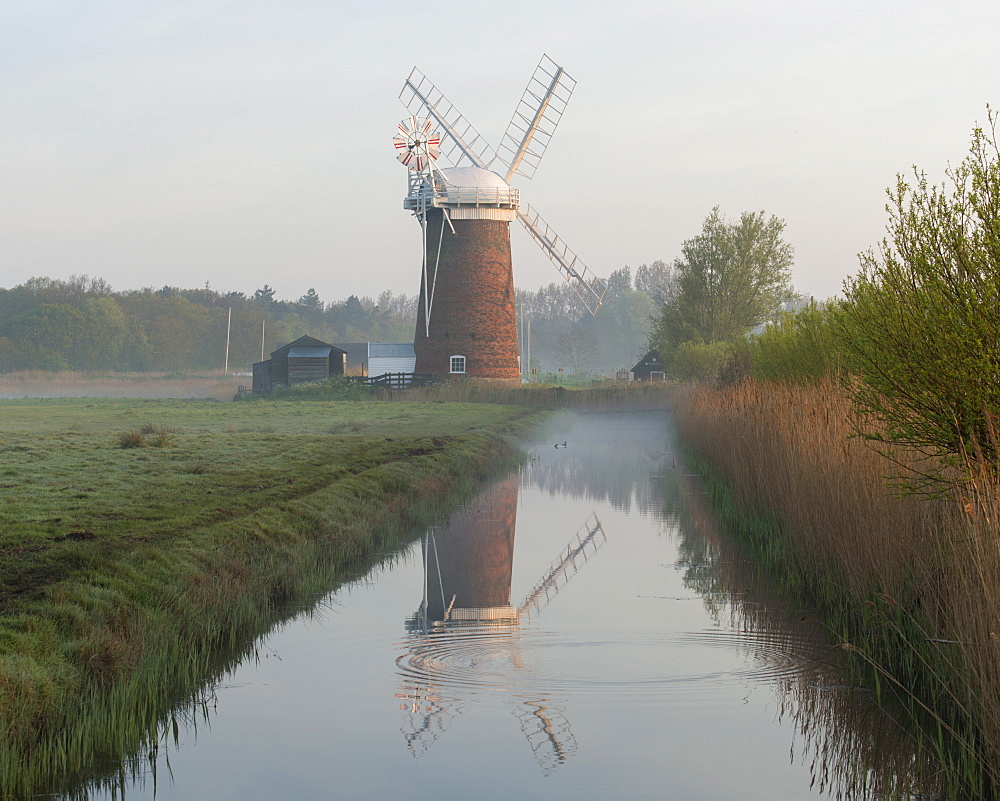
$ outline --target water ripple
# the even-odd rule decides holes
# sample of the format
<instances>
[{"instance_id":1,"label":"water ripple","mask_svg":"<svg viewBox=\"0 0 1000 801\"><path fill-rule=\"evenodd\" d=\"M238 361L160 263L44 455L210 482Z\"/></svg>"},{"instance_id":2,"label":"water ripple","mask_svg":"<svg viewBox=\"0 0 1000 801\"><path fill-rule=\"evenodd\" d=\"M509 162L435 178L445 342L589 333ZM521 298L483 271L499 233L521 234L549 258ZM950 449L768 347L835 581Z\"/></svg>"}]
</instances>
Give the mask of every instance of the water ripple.
<instances>
[{"instance_id":1,"label":"water ripple","mask_svg":"<svg viewBox=\"0 0 1000 801\"><path fill-rule=\"evenodd\" d=\"M778 681L813 672L823 663L823 651L812 641L797 636L732 631L660 632L609 632L604 636L582 640L567 639L556 634L535 629L475 627L413 635L398 644L397 671L406 686L433 687L454 697L468 697L487 692L582 694L614 693L622 695L678 692ZM707 669L708 652L729 651L731 658L711 656L712 669Z\"/></svg>"}]
</instances>

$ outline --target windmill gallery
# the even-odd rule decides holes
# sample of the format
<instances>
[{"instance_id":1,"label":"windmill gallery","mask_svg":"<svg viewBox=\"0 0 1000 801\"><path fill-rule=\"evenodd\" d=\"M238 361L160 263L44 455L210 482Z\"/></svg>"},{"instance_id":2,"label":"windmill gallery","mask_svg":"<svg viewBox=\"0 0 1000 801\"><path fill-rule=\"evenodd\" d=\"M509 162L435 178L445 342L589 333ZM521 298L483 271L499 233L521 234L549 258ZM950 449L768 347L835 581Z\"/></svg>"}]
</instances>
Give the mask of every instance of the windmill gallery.
<instances>
[{"instance_id":1,"label":"windmill gallery","mask_svg":"<svg viewBox=\"0 0 1000 801\"><path fill-rule=\"evenodd\" d=\"M422 272L415 340L416 372L438 376L462 376L498 381L519 381L521 373L508 223L517 218L593 314L600 306L607 286L592 274L532 207L521 204L519 192L508 183L516 174L530 180L546 150L575 86L575 81L546 55L542 57L520 101L497 151L492 149L478 132L416 67L405 82L400 99L412 115L400 123L394 141L398 158L408 169L408 192L403 204L419 221L422 235ZM504 175L491 169L495 165L503 168Z\"/></svg>"}]
</instances>

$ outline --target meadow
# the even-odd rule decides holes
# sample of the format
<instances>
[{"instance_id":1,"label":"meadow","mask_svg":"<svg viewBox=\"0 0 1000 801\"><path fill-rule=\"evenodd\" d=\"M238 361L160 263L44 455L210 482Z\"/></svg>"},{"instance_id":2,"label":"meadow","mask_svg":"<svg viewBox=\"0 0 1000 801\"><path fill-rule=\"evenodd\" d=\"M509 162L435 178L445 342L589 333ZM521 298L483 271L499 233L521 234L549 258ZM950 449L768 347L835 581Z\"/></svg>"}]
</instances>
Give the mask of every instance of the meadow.
<instances>
[{"instance_id":1,"label":"meadow","mask_svg":"<svg viewBox=\"0 0 1000 801\"><path fill-rule=\"evenodd\" d=\"M16 798L39 792L66 791L101 764L118 765L121 755L154 748L174 710L227 665L253 651L255 637L285 615L307 604L369 564L373 555L390 554L489 475L520 458L515 440L539 421L537 409L486 404L257 401L243 402L89 399L0 400L0 796Z\"/></svg>"},{"instance_id":2,"label":"meadow","mask_svg":"<svg viewBox=\"0 0 1000 801\"><path fill-rule=\"evenodd\" d=\"M945 780L949 798L991 798L1000 782L1000 496L995 481L956 481L949 494L932 497L900 491L898 465L911 463L921 455L901 449L877 451L856 434L862 423L837 381L800 385L775 382L749 382L722 388L689 385L675 393L673 409L680 437L706 473L716 504L726 516L728 527L749 544L756 557L796 596L821 609L824 622L882 695L900 698L908 707L926 746L951 767Z\"/></svg>"},{"instance_id":3,"label":"meadow","mask_svg":"<svg viewBox=\"0 0 1000 801\"><path fill-rule=\"evenodd\" d=\"M161 372L63 371L23 370L10 372L0 372L0 399L37 398L171 398L231 400L240 386L251 384L251 375L241 376L221 372L189 373Z\"/></svg>"}]
</instances>

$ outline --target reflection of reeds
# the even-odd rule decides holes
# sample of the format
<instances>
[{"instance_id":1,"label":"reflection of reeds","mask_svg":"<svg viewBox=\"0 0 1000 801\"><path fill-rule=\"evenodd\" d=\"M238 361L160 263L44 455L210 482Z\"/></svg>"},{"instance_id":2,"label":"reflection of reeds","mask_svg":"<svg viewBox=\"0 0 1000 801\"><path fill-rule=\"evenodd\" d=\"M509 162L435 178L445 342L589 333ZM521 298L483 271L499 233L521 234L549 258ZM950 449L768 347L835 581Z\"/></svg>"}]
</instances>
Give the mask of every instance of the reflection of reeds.
<instances>
[{"instance_id":1,"label":"reflection of reeds","mask_svg":"<svg viewBox=\"0 0 1000 801\"><path fill-rule=\"evenodd\" d=\"M677 549L685 567L685 584L703 595L710 612L717 617L728 614L730 627L743 633L741 641L756 661L773 666L776 675L775 694L779 718L789 718L796 728L798 740L791 757L809 765L814 786L826 797L849 801L872 798L925 797L936 789L936 761L931 754L921 752L905 721L901 724L890 708L877 709L873 694L857 686L841 650L833 648L829 633L814 616L789 607L788 601L774 593L771 580L734 541L723 535L720 522L695 476L681 476L681 497L685 499ZM792 663L791 669L776 663L779 659Z\"/></svg>"},{"instance_id":2,"label":"reflection of reeds","mask_svg":"<svg viewBox=\"0 0 1000 801\"><path fill-rule=\"evenodd\" d=\"M219 373L193 374L51 371L21 371L0 374L0 398L112 397L117 398L190 398L232 400L240 384L250 384L250 376L236 376Z\"/></svg>"},{"instance_id":3,"label":"reflection of reeds","mask_svg":"<svg viewBox=\"0 0 1000 801\"><path fill-rule=\"evenodd\" d=\"M976 483L966 489L965 503L893 495L885 484L892 465L851 435L851 407L834 386L799 387L749 384L727 389L687 388L676 395L675 416L682 437L697 457L704 460L724 482L732 519L762 560L780 573L787 586L818 603L832 626L875 671L875 682L904 691L916 704L915 709L930 712L933 742L954 764L954 780L972 782L975 792L986 793L1000 774L1000 642L1000 539L997 524L1000 500L994 484Z\"/></svg>"}]
</instances>

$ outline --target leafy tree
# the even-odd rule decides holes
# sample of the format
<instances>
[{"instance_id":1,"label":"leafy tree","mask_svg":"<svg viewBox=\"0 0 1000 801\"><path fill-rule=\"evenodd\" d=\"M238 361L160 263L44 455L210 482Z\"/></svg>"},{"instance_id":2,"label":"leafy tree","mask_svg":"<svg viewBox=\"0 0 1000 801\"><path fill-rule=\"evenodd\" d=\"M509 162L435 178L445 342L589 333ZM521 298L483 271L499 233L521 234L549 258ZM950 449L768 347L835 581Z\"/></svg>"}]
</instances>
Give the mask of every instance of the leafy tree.
<instances>
[{"instance_id":1,"label":"leafy tree","mask_svg":"<svg viewBox=\"0 0 1000 801\"><path fill-rule=\"evenodd\" d=\"M0 335L0 373L7 372L27 366L26 357L20 349L13 341L6 337Z\"/></svg>"},{"instance_id":2,"label":"leafy tree","mask_svg":"<svg viewBox=\"0 0 1000 801\"><path fill-rule=\"evenodd\" d=\"M675 286L663 307L654 329L653 340L664 355L671 353L683 342L696 342L708 344L728 341L743 335L772 316L793 294L790 287L790 269L793 259L793 247L782 238L785 222L774 216L767 217L763 211L743 213L735 223L726 221L716 206L704 221L702 233L682 244L682 256L674 262Z\"/></svg>"},{"instance_id":3,"label":"leafy tree","mask_svg":"<svg viewBox=\"0 0 1000 801\"><path fill-rule=\"evenodd\" d=\"M580 373L584 365L588 363L598 351L598 344L596 339L587 331L583 329L575 329L560 336L556 344L558 356L562 362L569 365L572 369L574 374Z\"/></svg>"},{"instance_id":4,"label":"leafy tree","mask_svg":"<svg viewBox=\"0 0 1000 801\"><path fill-rule=\"evenodd\" d=\"M632 290L632 280L630 268L627 265L622 268L613 271L609 276L606 283L607 289L603 299L605 303L615 299L625 292Z\"/></svg>"},{"instance_id":5,"label":"leafy tree","mask_svg":"<svg viewBox=\"0 0 1000 801\"><path fill-rule=\"evenodd\" d=\"M710 381L715 379L732 356L732 346L726 342L705 343L701 342L684 342L677 347L672 355L669 372L673 378L683 381Z\"/></svg>"},{"instance_id":6,"label":"leafy tree","mask_svg":"<svg viewBox=\"0 0 1000 801\"><path fill-rule=\"evenodd\" d=\"M751 340L750 349L753 376L757 379L801 383L814 382L838 373L843 365L843 346L834 324L834 311L837 301L820 304L812 300L798 312L784 312Z\"/></svg>"},{"instance_id":7,"label":"leafy tree","mask_svg":"<svg viewBox=\"0 0 1000 801\"><path fill-rule=\"evenodd\" d=\"M940 186L929 184L925 173L915 169L912 184L899 175L895 188L889 190L887 234L880 246L860 255L861 273L845 283L846 302L836 318L853 373L860 379L852 385L854 401L867 421L866 436L878 442L912 446L933 460L919 469L932 486L942 465L957 464L1000 472L997 418L1000 413L1000 159L996 136L996 114L988 111L989 129L974 128L969 153L959 166L945 171L946 181ZM918 477L910 488L924 487Z\"/></svg>"},{"instance_id":8,"label":"leafy tree","mask_svg":"<svg viewBox=\"0 0 1000 801\"><path fill-rule=\"evenodd\" d=\"M267 283L266 285L254 291L253 300L258 303L266 306L274 302L275 298L275 290L271 288Z\"/></svg>"},{"instance_id":9,"label":"leafy tree","mask_svg":"<svg viewBox=\"0 0 1000 801\"><path fill-rule=\"evenodd\" d=\"M595 317L588 315L584 319L586 330L590 331L600 344L600 350L595 360L603 369L619 369L631 367L641 355L648 350L649 330L649 321L656 311L655 301L646 293L633 290L625 290L609 301L606 300Z\"/></svg>"},{"instance_id":10,"label":"leafy tree","mask_svg":"<svg viewBox=\"0 0 1000 801\"><path fill-rule=\"evenodd\" d=\"M307 292L298 299L297 303L307 312L315 313L323 310L323 304L315 288L309 288Z\"/></svg>"},{"instance_id":11,"label":"leafy tree","mask_svg":"<svg viewBox=\"0 0 1000 801\"><path fill-rule=\"evenodd\" d=\"M657 260L649 264L641 264L636 270L634 282L634 289L639 292L643 292L649 296L659 305L664 304L676 291L676 279L673 268L661 260Z\"/></svg>"}]
</instances>

